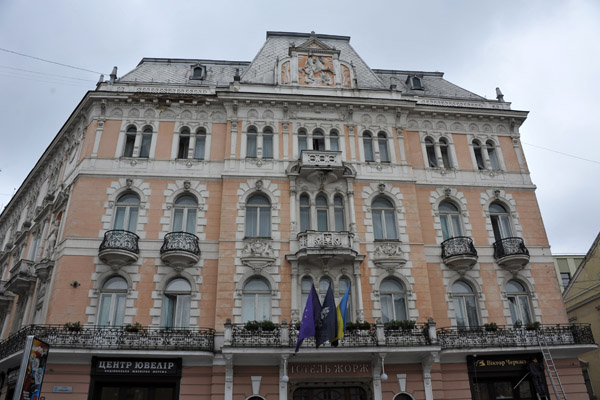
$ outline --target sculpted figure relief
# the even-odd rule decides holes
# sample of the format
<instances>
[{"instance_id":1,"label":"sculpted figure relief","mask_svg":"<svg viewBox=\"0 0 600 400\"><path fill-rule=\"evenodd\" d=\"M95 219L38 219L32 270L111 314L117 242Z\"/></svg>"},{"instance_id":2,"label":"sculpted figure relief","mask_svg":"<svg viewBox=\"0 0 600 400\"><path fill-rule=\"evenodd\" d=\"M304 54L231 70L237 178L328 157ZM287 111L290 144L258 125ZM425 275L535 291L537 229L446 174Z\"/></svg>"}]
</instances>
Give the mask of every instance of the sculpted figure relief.
<instances>
[{"instance_id":1,"label":"sculpted figure relief","mask_svg":"<svg viewBox=\"0 0 600 400\"><path fill-rule=\"evenodd\" d=\"M299 70L303 75L304 84L310 85L329 86L333 84L334 73L332 69L329 65L332 61L329 57L310 55L306 57L306 60L304 66L299 68Z\"/></svg>"}]
</instances>

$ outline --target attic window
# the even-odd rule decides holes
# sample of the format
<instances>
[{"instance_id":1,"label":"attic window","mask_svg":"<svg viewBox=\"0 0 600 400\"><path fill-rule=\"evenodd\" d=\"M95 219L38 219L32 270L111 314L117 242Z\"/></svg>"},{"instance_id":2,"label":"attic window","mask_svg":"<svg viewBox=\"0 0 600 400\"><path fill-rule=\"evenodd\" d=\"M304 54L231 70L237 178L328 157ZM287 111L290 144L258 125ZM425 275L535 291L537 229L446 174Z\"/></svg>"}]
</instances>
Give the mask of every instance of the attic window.
<instances>
[{"instance_id":1,"label":"attic window","mask_svg":"<svg viewBox=\"0 0 600 400\"><path fill-rule=\"evenodd\" d=\"M195 65L191 67L192 69L191 76L190 74L190 79L194 79L201 80L205 79L206 73L206 67L202 65Z\"/></svg>"},{"instance_id":2,"label":"attic window","mask_svg":"<svg viewBox=\"0 0 600 400\"><path fill-rule=\"evenodd\" d=\"M423 90L423 87L421 82L421 78L420 78L416 76L412 76L410 79L410 83L411 89L416 90Z\"/></svg>"}]
</instances>

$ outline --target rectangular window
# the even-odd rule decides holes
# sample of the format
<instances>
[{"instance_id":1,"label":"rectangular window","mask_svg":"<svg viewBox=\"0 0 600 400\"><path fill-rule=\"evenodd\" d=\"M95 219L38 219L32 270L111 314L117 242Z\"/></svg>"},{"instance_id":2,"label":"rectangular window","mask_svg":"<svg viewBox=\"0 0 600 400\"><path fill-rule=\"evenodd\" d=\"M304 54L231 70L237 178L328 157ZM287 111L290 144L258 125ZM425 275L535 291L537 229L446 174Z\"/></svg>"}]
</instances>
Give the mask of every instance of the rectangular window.
<instances>
[{"instance_id":1,"label":"rectangular window","mask_svg":"<svg viewBox=\"0 0 600 400\"><path fill-rule=\"evenodd\" d=\"M134 148L135 140L136 135L127 134L126 136L126 140L125 147L123 155L125 157L132 157Z\"/></svg>"},{"instance_id":2,"label":"rectangular window","mask_svg":"<svg viewBox=\"0 0 600 400\"><path fill-rule=\"evenodd\" d=\"M258 231L257 227L258 221L258 208L254 207L247 207L246 210L246 234L245 232L246 237L255 237Z\"/></svg>"},{"instance_id":3,"label":"rectangular window","mask_svg":"<svg viewBox=\"0 0 600 400\"><path fill-rule=\"evenodd\" d=\"M263 134L263 158L273 158L273 135L269 134Z\"/></svg>"},{"instance_id":4,"label":"rectangular window","mask_svg":"<svg viewBox=\"0 0 600 400\"><path fill-rule=\"evenodd\" d=\"M307 207L302 207L300 210L300 231L302 232L306 231L310 229L310 209Z\"/></svg>"},{"instance_id":5,"label":"rectangular window","mask_svg":"<svg viewBox=\"0 0 600 400\"><path fill-rule=\"evenodd\" d=\"M344 217L344 212L343 208L335 208L334 214L335 220L335 228L337 232L340 232L345 230Z\"/></svg>"},{"instance_id":6,"label":"rectangular window","mask_svg":"<svg viewBox=\"0 0 600 400\"><path fill-rule=\"evenodd\" d=\"M201 136L196 138L196 140L194 152L194 157L195 159L204 160L205 158L205 136Z\"/></svg>"},{"instance_id":7,"label":"rectangular window","mask_svg":"<svg viewBox=\"0 0 600 400\"><path fill-rule=\"evenodd\" d=\"M317 230L322 232L328 230L327 215L327 210L317 210Z\"/></svg>"},{"instance_id":8,"label":"rectangular window","mask_svg":"<svg viewBox=\"0 0 600 400\"><path fill-rule=\"evenodd\" d=\"M563 286L563 287L567 287L571 279L571 274L569 273L561 273L561 278Z\"/></svg>"},{"instance_id":9,"label":"rectangular window","mask_svg":"<svg viewBox=\"0 0 600 400\"><path fill-rule=\"evenodd\" d=\"M247 140L246 157L252 158L256 158L257 156L257 137L254 133L254 135L249 135L247 136Z\"/></svg>"},{"instance_id":10,"label":"rectangular window","mask_svg":"<svg viewBox=\"0 0 600 400\"><path fill-rule=\"evenodd\" d=\"M144 133L142 136L142 141L140 149L140 153L139 157L144 158L148 158L150 153L150 149L152 138L152 134L148 134Z\"/></svg>"},{"instance_id":11,"label":"rectangular window","mask_svg":"<svg viewBox=\"0 0 600 400\"><path fill-rule=\"evenodd\" d=\"M381 302L382 322L384 323L388 322L394 319L393 312L393 307L392 302L391 295L381 295Z\"/></svg>"}]
</instances>

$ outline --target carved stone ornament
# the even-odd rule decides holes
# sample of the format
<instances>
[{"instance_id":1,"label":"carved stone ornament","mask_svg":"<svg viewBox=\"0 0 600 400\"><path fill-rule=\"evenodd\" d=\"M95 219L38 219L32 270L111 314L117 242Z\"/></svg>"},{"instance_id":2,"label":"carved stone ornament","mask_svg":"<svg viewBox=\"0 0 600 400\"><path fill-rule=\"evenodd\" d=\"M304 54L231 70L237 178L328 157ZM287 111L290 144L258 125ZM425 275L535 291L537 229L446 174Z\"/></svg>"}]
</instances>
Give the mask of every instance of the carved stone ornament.
<instances>
[{"instance_id":1,"label":"carved stone ornament","mask_svg":"<svg viewBox=\"0 0 600 400\"><path fill-rule=\"evenodd\" d=\"M133 179L131 178L127 178L126 181L126 186L129 188L131 188L133 184Z\"/></svg>"},{"instance_id":2,"label":"carved stone ornament","mask_svg":"<svg viewBox=\"0 0 600 400\"><path fill-rule=\"evenodd\" d=\"M384 183L379 183L378 185L378 189L380 193L383 193L384 192L386 188L386 184Z\"/></svg>"},{"instance_id":3,"label":"carved stone ornament","mask_svg":"<svg viewBox=\"0 0 600 400\"><path fill-rule=\"evenodd\" d=\"M445 188L444 191L445 197L448 198L451 196L451 192L452 192L450 188Z\"/></svg>"},{"instance_id":4,"label":"carved stone ornament","mask_svg":"<svg viewBox=\"0 0 600 400\"><path fill-rule=\"evenodd\" d=\"M259 181L258 179L255 184L255 188L258 192L259 191L262 189L263 185L263 181L259 179Z\"/></svg>"},{"instance_id":5,"label":"carved stone ornament","mask_svg":"<svg viewBox=\"0 0 600 400\"><path fill-rule=\"evenodd\" d=\"M497 190L494 190L494 195L495 199L499 199L500 197L500 193L501 193L499 189L495 189Z\"/></svg>"},{"instance_id":6,"label":"carved stone ornament","mask_svg":"<svg viewBox=\"0 0 600 400\"><path fill-rule=\"evenodd\" d=\"M187 180L185 181L184 182L184 189L186 190L190 190L191 186L191 182Z\"/></svg>"},{"instance_id":7,"label":"carved stone ornament","mask_svg":"<svg viewBox=\"0 0 600 400\"><path fill-rule=\"evenodd\" d=\"M398 242L384 242L376 245L374 253L373 261L376 266L390 272L402 267L406 264L407 260L406 256Z\"/></svg>"},{"instance_id":8,"label":"carved stone ornament","mask_svg":"<svg viewBox=\"0 0 600 400\"><path fill-rule=\"evenodd\" d=\"M255 273L259 273L264 269L273 265L275 261L273 250L270 244L267 240L257 239L251 239L253 240L246 241L242 253L241 261L243 265L252 269Z\"/></svg>"}]
</instances>

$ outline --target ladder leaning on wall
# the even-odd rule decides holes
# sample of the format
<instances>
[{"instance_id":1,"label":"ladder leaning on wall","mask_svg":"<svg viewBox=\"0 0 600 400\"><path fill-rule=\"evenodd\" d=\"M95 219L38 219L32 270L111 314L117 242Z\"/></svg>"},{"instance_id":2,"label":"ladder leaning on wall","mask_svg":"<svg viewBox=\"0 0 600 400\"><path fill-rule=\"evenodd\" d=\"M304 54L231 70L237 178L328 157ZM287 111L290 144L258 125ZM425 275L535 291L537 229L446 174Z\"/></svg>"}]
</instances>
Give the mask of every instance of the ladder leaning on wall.
<instances>
[{"instance_id":1,"label":"ladder leaning on wall","mask_svg":"<svg viewBox=\"0 0 600 400\"><path fill-rule=\"evenodd\" d=\"M559 376L549 348L545 340L543 332L538 331L537 336L539 346L542 353L547 372L556 398L558 400L568 400L565 393Z\"/></svg>"}]
</instances>

